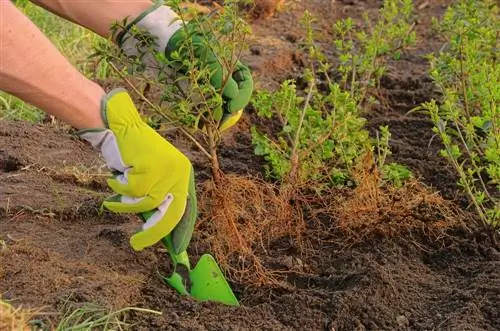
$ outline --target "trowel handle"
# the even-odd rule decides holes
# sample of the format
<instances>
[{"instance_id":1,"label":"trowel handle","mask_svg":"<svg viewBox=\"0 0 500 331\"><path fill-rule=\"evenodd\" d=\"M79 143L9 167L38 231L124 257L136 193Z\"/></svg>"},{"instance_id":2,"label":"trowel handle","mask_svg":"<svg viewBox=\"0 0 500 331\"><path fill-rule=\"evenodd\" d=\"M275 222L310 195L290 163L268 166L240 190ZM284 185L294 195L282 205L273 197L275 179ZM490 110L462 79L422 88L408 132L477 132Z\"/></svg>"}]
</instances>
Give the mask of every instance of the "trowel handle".
<instances>
[{"instance_id":1,"label":"trowel handle","mask_svg":"<svg viewBox=\"0 0 500 331\"><path fill-rule=\"evenodd\" d=\"M173 246L172 239L170 233L161 240L164 245L168 251L171 257L174 264L174 269L178 263L179 264L183 265L189 270L191 269L190 266L189 258L186 251L184 251L178 254L175 254L174 251Z\"/></svg>"},{"instance_id":2,"label":"trowel handle","mask_svg":"<svg viewBox=\"0 0 500 331\"><path fill-rule=\"evenodd\" d=\"M174 265L174 269L178 264L184 265L188 270L192 269L190 267L189 258L186 251L184 251L178 254L173 253L175 252L173 247L173 243L172 241L171 234L169 234L161 239L163 244L166 248L170 255ZM147 211L149 212L139 213L139 216L144 223L154 214L154 211Z\"/></svg>"}]
</instances>

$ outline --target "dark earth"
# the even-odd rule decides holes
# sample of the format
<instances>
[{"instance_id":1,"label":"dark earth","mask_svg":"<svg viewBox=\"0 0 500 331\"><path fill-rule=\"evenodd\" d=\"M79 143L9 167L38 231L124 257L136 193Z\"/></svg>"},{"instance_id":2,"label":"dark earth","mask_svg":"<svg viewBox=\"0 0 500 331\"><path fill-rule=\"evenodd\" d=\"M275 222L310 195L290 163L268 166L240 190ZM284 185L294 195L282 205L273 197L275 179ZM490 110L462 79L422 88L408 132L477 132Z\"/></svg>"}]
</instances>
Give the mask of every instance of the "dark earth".
<instances>
[{"instance_id":1,"label":"dark earth","mask_svg":"<svg viewBox=\"0 0 500 331\"><path fill-rule=\"evenodd\" d=\"M252 286L235 282L231 283L241 303L238 308L209 303L199 303L180 296L157 277L157 268L167 264L168 256L158 248L136 253L129 247L128 238L140 225L136 217L99 213L100 200L111 193L106 186L104 164L98 153L58 125L0 121L0 295L14 304L26 307L44 307L44 312L55 313L83 302L94 302L112 310L132 306L162 311L162 316L143 313L130 313L127 320L134 330L500 330L500 253L467 210L467 202L456 186L454 171L437 154L440 148L437 140L432 140L432 124L422 115L407 113L410 109L438 95L427 75L426 53L440 49L442 42L429 29L431 18L441 16L451 1L415 1L417 45L404 54L400 61L392 63L381 84L388 105L367 114L369 128L373 130L386 123L392 131L392 160L408 166L422 183L444 199L452 220L442 227L438 235L428 236L431 226L445 217L425 206L411 214L418 226L389 235L382 232L367 236L363 241L349 240L343 232L336 230L339 218L331 217L324 220L322 226L332 231L320 237L312 226L306 233L316 253L305 257L289 247L285 239L270 247L268 253L290 269L285 286ZM350 16L359 18L363 12L375 13L383 1L314 1L293 2L271 17L253 19L252 26L255 36L245 60L252 68L258 87L275 88L285 79L300 76L300 54L296 44L302 33L298 21L306 8L318 18L318 29L326 29L335 19ZM221 166L226 173L262 174L263 160L253 155L249 129L256 119L251 105L238 127L229 133L221 147ZM208 169L199 156L179 140L174 142L192 159L198 174L198 183L207 179ZM193 261L201 255L194 244L190 251ZM51 314L39 316L47 323L59 317Z\"/></svg>"}]
</instances>

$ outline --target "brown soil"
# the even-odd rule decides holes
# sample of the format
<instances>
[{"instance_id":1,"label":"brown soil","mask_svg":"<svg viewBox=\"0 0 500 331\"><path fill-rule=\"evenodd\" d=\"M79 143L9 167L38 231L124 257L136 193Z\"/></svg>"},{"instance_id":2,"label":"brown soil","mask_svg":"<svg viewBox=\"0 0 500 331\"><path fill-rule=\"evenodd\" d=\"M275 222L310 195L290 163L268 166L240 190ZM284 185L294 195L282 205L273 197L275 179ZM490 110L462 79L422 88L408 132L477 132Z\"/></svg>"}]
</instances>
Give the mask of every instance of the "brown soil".
<instances>
[{"instance_id":1,"label":"brown soil","mask_svg":"<svg viewBox=\"0 0 500 331\"><path fill-rule=\"evenodd\" d=\"M180 296L158 278L157 271L167 269L168 257L159 247L138 253L129 248L128 238L141 224L136 217L99 212L100 201L109 194L104 177L104 165L98 154L60 127L0 121L0 296L17 305L46 308L46 312L57 312L69 305L93 301L109 308L135 306L162 311L162 316L131 312L129 320L136 323L135 330L500 330L500 277L500 253L477 227L473 216L463 209L467 205L456 187L454 173L437 154L439 146L435 139L431 144L431 124L423 116L406 114L409 109L436 95L426 73L426 63L422 56L440 47L440 42L428 30L431 17L441 15L450 1L416 1L418 45L392 65L383 82L383 92L388 104L367 115L371 130L388 123L392 133L392 159L410 167L421 181L436 192L432 192L419 184L397 192L389 192L367 212L356 211L356 195L348 191L336 191L329 201L316 202L316 210L304 209L304 216L308 223L305 239L307 249L300 250L293 238L282 238L273 242L260 256L266 265L277 271L286 271L283 286L252 286L237 282L231 283L242 305L238 308L198 302ZM382 1L314 1L297 3L290 1L270 18L255 20L253 24L255 39L246 60L254 70L258 87L276 88L283 79L298 76L301 64L297 41L301 35L298 19L306 8L317 16L319 28L325 28L336 18L348 15L358 17L365 11L373 13ZM226 173L260 175L262 171L262 160L254 155L248 130L256 120L250 108L238 126L226 136L221 149L221 166ZM200 186L210 173L203 159L182 140L177 138L175 144L193 160ZM206 250L202 235L195 232L189 254L194 262ZM365 231L344 220L360 216L372 222L378 231ZM345 214L329 212L340 200L349 208ZM48 323L59 316L50 315L40 317ZM396 226L399 221L409 226Z\"/></svg>"}]
</instances>

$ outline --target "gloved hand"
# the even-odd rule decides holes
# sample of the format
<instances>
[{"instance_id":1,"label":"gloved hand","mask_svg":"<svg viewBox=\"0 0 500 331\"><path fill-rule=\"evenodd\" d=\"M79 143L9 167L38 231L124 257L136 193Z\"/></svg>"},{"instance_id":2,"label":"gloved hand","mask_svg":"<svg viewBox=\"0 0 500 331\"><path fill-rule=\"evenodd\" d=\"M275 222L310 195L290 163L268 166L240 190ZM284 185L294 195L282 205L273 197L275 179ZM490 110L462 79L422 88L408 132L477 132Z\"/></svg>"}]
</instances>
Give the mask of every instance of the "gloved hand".
<instances>
[{"instance_id":1,"label":"gloved hand","mask_svg":"<svg viewBox=\"0 0 500 331\"><path fill-rule=\"evenodd\" d=\"M108 185L117 194L103 202L103 207L113 212L126 213L147 213L151 215L142 226L142 230L132 236L129 241L133 249L139 251L156 243L175 229L173 237L177 252L183 251L189 243L197 215L197 210L193 168L190 160L142 120L129 94L124 89L116 89L107 94L102 103L102 115L107 129L90 129L80 130L77 134L101 151L107 165L116 175L108 180Z\"/></svg>"},{"instance_id":2,"label":"gloved hand","mask_svg":"<svg viewBox=\"0 0 500 331\"><path fill-rule=\"evenodd\" d=\"M208 67L212 73L210 80L211 86L221 90L224 76L223 69L216 56L206 44L206 39L194 24L188 23L184 25L175 12L169 7L157 4L140 15L127 26L117 37L117 42L127 55L137 55L146 50L140 51L141 45L129 32L132 28L144 31L156 38L157 43L154 47L156 51L164 53L167 59L171 61L173 52L178 52L182 60L189 59L188 54L189 50L184 47L186 39L193 45L195 55L203 65ZM223 131L234 125L241 117L244 107L249 103L253 90L253 79L249 67L238 61L230 78L226 82L222 91L222 95L224 102L223 113L213 119L219 122L219 130ZM185 66L179 60L173 69L185 72ZM143 61L157 61L154 57L148 55L143 57Z\"/></svg>"}]
</instances>

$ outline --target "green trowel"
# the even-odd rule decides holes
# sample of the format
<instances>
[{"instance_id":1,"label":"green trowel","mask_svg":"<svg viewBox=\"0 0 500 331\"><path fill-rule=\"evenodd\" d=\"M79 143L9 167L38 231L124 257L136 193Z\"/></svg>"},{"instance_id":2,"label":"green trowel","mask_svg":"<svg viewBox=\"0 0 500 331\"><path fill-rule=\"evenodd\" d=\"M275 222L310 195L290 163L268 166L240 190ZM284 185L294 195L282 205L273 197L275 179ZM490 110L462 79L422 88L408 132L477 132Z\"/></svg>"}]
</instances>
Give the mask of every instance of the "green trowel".
<instances>
[{"instance_id":1,"label":"green trowel","mask_svg":"<svg viewBox=\"0 0 500 331\"><path fill-rule=\"evenodd\" d=\"M173 245L171 233L162 239L163 244L169 253L172 260L173 268L173 273L169 276L162 276L163 280L182 295L188 295L200 301L212 301L233 306L239 306L239 303L230 286L226 280L221 270L212 255L208 254L202 255L195 267L191 268L187 251L183 251L176 255ZM139 214L143 221L147 220L151 213Z\"/></svg>"}]
</instances>

